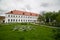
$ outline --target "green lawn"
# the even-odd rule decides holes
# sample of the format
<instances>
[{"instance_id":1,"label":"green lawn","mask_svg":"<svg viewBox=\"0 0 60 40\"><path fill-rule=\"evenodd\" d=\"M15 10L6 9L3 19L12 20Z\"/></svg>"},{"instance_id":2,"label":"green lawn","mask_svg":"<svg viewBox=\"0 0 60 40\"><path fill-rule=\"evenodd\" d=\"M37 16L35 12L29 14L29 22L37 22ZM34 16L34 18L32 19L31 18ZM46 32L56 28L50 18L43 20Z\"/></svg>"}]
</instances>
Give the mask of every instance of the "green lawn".
<instances>
[{"instance_id":1,"label":"green lawn","mask_svg":"<svg viewBox=\"0 0 60 40\"><path fill-rule=\"evenodd\" d=\"M52 30L54 29L52 28L50 28L43 26L30 24L25 25L27 24L15 23L11 23L9 24L0 24L0 40L54 40L53 36L54 34ZM17 31L19 30L13 31L11 30L15 27L13 26L17 26L21 27L22 25L26 26L30 26L36 28L34 30L22 31Z\"/></svg>"}]
</instances>

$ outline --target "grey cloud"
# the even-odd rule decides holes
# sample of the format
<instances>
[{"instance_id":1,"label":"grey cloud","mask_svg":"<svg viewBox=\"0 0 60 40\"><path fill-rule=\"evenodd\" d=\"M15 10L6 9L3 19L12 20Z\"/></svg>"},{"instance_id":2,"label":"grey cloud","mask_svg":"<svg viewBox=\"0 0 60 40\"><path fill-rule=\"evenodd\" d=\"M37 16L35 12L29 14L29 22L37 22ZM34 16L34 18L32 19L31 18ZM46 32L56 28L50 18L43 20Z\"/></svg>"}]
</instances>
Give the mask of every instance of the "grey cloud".
<instances>
[{"instance_id":1,"label":"grey cloud","mask_svg":"<svg viewBox=\"0 0 60 40\"><path fill-rule=\"evenodd\" d=\"M26 9L28 10L32 10L31 9L30 5L26 5Z\"/></svg>"},{"instance_id":2,"label":"grey cloud","mask_svg":"<svg viewBox=\"0 0 60 40\"><path fill-rule=\"evenodd\" d=\"M58 0L57 3L58 6L60 6L60 0Z\"/></svg>"},{"instance_id":3,"label":"grey cloud","mask_svg":"<svg viewBox=\"0 0 60 40\"><path fill-rule=\"evenodd\" d=\"M7 10L4 10L0 9L0 12L5 12Z\"/></svg>"},{"instance_id":4,"label":"grey cloud","mask_svg":"<svg viewBox=\"0 0 60 40\"><path fill-rule=\"evenodd\" d=\"M1 1L3 0L0 0Z\"/></svg>"},{"instance_id":5,"label":"grey cloud","mask_svg":"<svg viewBox=\"0 0 60 40\"><path fill-rule=\"evenodd\" d=\"M0 0L0 9L5 10L7 11L8 9L8 11L11 10L17 9L22 10L27 10L35 12L46 11L50 11L48 10L53 11L55 11L60 9L60 0Z\"/></svg>"},{"instance_id":6,"label":"grey cloud","mask_svg":"<svg viewBox=\"0 0 60 40\"><path fill-rule=\"evenodd\" d=\"M40 6L44 7L48 7L50 5L47 3L40 3L42 4Z\"/></svg>"}]
</instances>

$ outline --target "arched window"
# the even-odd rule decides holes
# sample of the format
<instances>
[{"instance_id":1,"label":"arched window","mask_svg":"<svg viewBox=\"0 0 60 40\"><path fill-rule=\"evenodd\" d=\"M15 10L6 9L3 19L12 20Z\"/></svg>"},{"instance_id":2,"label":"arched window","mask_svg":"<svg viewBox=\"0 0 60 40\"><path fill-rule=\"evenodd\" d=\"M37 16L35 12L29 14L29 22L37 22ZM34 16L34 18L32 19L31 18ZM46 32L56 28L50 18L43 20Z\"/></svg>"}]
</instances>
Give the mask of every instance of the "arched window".
<instances>
[{"instance_id":1,"label":"arched window","mask_svg":"<svg viewBox=\"0 0 60 40\"><path fill-rule=\"evenodd\" d=\"M10 17L10 15L7 16Z\"/></svg>"},{"instance_id":2,"label":"arched window","mask_svg":"<svg viewBox=\"0 0 60 40\"><path fill-rule=\"evenodd\" d=\"M20 19L19 20L20 22Z\"/></svg>"},{"instance_id":3,"label":"arched window","mask_svg":"<svg viewBox=\"0 0 60 40\"><path fill-rule=\"evenodd\" d=\"M10 20L11 19L8 19L8 23Z\"/></svg>"},{"instance_id":4,"label":"arched window","mask_svg":"<svg viewBox=\"0 0 60 40\"><path fill-rule=\"evenodd\" d=\"M17 18L16 21L17 23Z\"/></svg>"}]
</instances>

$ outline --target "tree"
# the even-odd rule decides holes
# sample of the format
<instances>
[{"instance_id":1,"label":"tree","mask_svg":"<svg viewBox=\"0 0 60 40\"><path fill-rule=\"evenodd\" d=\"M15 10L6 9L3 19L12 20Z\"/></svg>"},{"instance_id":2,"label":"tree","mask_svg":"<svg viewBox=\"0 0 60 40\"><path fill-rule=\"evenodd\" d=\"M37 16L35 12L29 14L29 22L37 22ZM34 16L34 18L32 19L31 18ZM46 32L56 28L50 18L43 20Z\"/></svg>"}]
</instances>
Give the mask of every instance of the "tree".
<instances>
[{"instance_id":1,"label":"tree","mask_svg":"<svg viewBox=\"0 0 60 40\"><path fill-rule=\"evenodd\" d=\"M43 16L39 15L38 20L40 23L42 21L42 17Z\"/></svg>"},{"instance_id":2,"label":"tree","mask_svg":"<svg viewBox=\"0 0 60 40\"><path fill-rule=\"evenodd\" d=\"M58 12L52 11L54 12L46 12L41 15L39 15L38 20L39 22L43 21L46 25L56 26L60 26L60 9Z\"/></svg>"}]
</instances>

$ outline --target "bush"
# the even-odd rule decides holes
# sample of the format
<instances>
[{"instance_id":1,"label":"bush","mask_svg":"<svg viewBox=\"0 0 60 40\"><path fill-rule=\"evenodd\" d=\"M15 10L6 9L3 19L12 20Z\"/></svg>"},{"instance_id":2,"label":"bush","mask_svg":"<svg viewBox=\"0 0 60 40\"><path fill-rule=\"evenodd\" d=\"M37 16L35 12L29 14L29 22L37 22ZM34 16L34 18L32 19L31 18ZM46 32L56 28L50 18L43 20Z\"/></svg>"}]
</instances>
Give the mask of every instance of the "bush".
<instances>
[{"instance_id":1,"label":"bush","mask_svg":"<svg viewBox=\"0 0 60 40\"><path fill-rule=\"evenodd\" d=\"M54 35L55 40L60 40L60 30L59 32L60 29L57 29L56 33Z\"/></svg>"},{"instance_id":2,"label":"bush","mask_svg":"<svg viewBox=\"0 0 60 40\"><path fill-rule=\"evenodd\" d=\"M60 23L56 23L55 27L56 25L56 27L60 27Z\"/></svg>"}]
</instances>

